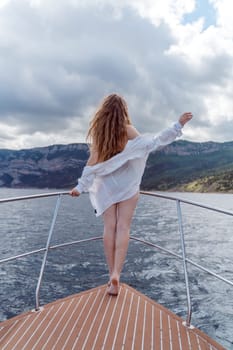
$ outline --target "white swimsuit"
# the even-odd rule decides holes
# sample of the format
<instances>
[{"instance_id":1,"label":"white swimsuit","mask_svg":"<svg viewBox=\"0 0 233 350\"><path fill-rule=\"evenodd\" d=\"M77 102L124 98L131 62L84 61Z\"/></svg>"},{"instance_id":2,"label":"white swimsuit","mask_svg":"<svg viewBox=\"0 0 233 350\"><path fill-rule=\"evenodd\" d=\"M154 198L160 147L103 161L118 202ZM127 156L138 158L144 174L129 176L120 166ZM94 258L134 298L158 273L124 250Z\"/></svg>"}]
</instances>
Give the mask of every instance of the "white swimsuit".
<instances>
[{"instance_id":1,"label":"white swimsuit","mask_svg":"<svg viewBox=\"0 0 233 350\"><path fill-rule=\"evenodd\" d=\"M76 187L79 193L85 192L89 192L90 200L97 216L101 215L105 210L115 203L117 203L130 198L136 194L139 190L147 159L150 152L157 150L165 146L174 141L177 137L182 135L181 129L182 125L178 122L171 127L166 129L156 136L148 135L140 135L133 139L128 141L123 151L117 154L111 158L105 161L92 166L85 166L81 177L78 181L78 185Z\"/></svg>"}]
</instances>

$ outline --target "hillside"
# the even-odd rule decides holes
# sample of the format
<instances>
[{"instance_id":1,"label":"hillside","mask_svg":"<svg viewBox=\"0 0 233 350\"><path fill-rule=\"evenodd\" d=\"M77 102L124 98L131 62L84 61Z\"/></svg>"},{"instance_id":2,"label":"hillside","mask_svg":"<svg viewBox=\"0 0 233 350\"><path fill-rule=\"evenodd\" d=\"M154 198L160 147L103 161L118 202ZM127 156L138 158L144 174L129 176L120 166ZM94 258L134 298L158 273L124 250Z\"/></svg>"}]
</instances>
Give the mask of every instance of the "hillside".
<instances>
[{"instance_id":1,"label":"hillside","mask_svg":"<svg viewBox=\"0 0 233 350\"><path fill-rule=\"evenodd\" d=\"M70 144L68 145L55 145L47 147L36 148L16 151L10 150L0 150L0 187L10 187L25 188L29 187L42 188L64 188L72 186L77 182L77 178L81 176L82 170L88 157L88 146L85 144Z\"/></svg>"},{"instance_id":2,"label":"hillside","mask_svg":"<svg viewBox=\"0 0 233 350\"><path fill-rule=\"evenodd\" d=\"M217 143L212 142L198 143L183 141L177 141L166 147L162 151L153 153L150 156L147 163L147 168L143 178L143 187L148 190L156 189L159 190L171 190L175 189L179 190L194 191L207 191L233 191L233 183L232 179L233 167L233 142Z\"/></svg>"},{"instance_id":3,"label":"hillside","mask_svg":"<svg viewBox=\"0 0 233 350\"><path fill-rule=\"evenodd\" d=\"M162 150L153 153L149 156L142 182L142 189L149 190L170 190L195 191L205 192L212 191L233 192L233 142L217 143L213 142L197 143L185 141L177 141L166 147ZM29 187L42 188L70 188L76 184L88 157L88 148L86 144L70 144L68 145L57 145L16 151L4 149L0 150L0 187L10 187L25 188Z\"/></svg>"},{"instance_id":4,"label":"hillside","mask_svg":"<svg viewBox=\"0 0 233 350\"><path fill-rule=\"evenodd\" d=\"M229 192L233 193L233 170L229 171L224 172L226 173L221 173L214 175L201 178L193 181L189 183L182 186L177 187L177 190L181 191L192 192Z\"/></svg>"}]
</instances>

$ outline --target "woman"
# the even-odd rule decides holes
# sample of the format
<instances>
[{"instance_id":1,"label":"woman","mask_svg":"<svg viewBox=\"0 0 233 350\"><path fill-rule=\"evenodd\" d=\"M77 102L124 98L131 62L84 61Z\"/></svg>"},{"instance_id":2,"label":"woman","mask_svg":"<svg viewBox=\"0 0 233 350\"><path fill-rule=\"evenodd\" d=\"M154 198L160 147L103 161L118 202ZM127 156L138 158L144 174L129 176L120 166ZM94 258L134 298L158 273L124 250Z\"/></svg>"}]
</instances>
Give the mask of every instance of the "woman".
<instances>
[{"instance_id":1,"label":"woman","mask_svg":"<svg viewBox=\"0 0 233 350\"><path fill-rule=\"evenodd\" d=\"M120 274L124 263L128 248L130 228L132 217L138 200L140 183L145 167L147 158L150 152L168 144L175 140L176 137L181 135L181 129L192 117L192 113L185 113L180 117L178 122L171 127L165 130L157 136L140 135L131 123L126 102L122 97L116 94L111 94L105 98L100 107L95 114L91 122L87 137L91 141L90 156L76 187L69 192L73 196L78 196L85 191L89 192L91 202L95 210L96 216L102 215L104 223L104 231L103 238L105 255L109 270L110 279L108 285L108 294L117 296L119 288Z\"/></svg>"}]
</instances>

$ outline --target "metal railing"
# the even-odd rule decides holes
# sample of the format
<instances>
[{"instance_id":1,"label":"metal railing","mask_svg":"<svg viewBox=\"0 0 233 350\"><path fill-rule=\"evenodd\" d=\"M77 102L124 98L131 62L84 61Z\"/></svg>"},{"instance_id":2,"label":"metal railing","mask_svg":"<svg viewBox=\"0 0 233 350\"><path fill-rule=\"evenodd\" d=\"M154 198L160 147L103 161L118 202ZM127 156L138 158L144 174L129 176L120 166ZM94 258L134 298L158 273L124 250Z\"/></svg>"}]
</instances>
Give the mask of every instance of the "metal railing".
<instances>
[{"instance_id":1,"label":"metal railing","mask_svg":"<svg viewBox=\"0 0 233 350\"><path fill-rule=\"evenodd\" d=\"M184 323L187 327L191 327L191 322L192 310L187 265L188 263L222 281L233 287L233 282L191 260L186 257L184 233L183 227L182 216L181 203L183 203L202 208L227 215L233 216L233 212L213 207L184 199L151 192L141 191L141 194L166 199L171 200L176 202L177 212L181 245L182 254L180 255L171 251L171 250L165 248L151 242L140 239L131 235L130 239L144 244L157 249L176 258L181 259L183 263L187 300L187 313L186 320ZM48 252L51 250L91 241L102 240L102 236L94 237L87 239L73 241L55 245L50 245L59 208L62 196L70 194L66 191L58 192L38 194L34 195L0 199L0 204L18 201L50 197L58 197L54 211L52 220L47 240L46 246L42 248L10 257L4 259L0 259L0 264L38 253L44 252L44 254L38 279L35 296L35 309L39 311L40 305L39 298L41 285L45 268Z\"/></svg>"}]
</instances>

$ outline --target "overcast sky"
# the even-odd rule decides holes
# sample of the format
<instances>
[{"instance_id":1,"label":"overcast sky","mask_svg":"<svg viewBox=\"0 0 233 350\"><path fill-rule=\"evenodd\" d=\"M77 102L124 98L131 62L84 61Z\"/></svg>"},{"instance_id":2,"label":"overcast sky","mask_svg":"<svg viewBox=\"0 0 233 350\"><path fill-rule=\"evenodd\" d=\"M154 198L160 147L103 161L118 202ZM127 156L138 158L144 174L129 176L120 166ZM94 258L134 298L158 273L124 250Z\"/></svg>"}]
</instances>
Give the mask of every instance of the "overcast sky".
<instances>
[{"instance_id":1,"label":"overcast sky","mask_svg":"<svg viewBox=\"0 0 233 350\"><path fill-rule=\"evenodd\" d=\"M233 37L232 4L231 0L75 0L0 0L0 148L17 149L78 142L84 142L89 121L102 98L109 93L116 92L124 96L128 103L130 114L134 125L143 133L152 132L156 133L173 122L185 111L191 111L194 115L193 121L185 128L183 138L189 140L199 142L212 140L221 142L233 140Z\"/></svg>"}]
</instances>

